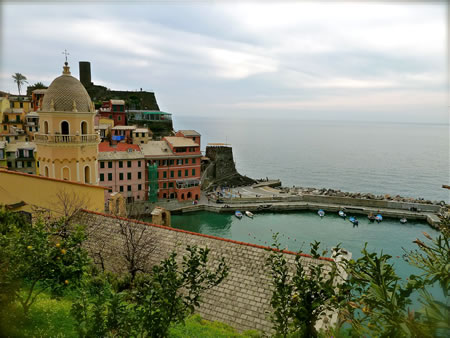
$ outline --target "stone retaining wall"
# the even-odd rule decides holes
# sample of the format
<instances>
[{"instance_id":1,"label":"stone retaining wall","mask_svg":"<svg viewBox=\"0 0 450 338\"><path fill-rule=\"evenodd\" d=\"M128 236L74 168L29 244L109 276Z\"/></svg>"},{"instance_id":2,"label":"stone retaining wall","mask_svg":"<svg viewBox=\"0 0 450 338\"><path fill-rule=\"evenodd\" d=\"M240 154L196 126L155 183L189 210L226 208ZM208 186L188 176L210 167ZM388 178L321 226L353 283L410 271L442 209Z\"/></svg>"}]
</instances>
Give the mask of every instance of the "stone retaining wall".
<instances>
[{"instance_id":1,"label":"stone retaining wall","mask_svg":"<svg viewBox=\"0 0 450 338\"><path fill-rule=\"evenodd\" d=\"M226 323L241 331L253 329L269 333L272 326L269 316L271 312L270 299L272 294L271 279L265 263L269 253L266 247L219 238L151 224L143 222L135 221L92 212L85 211L80 213L75 222L86 225L88 236L86 247L95 260L97 251L102 250L106 258L105 265L108 270L119 272L124 270L124 262L119 253L123 245L123 238L120 234L119 222L132 222L133 226L146 228L146 236L152 236L156 241L156 249L151 258L151 264L157 264L164 259L174 250L179 253L178 260L184 255L186 244L210 248L210 265L215 267L223 256L230 269L228 277L218 286L206 292L198 312L206 319ZM331 258L315 260L304 254L301 261L306 265L322 263L329 266ZM295 260L295 253L286 251L285 254L292 268Z\"/></svg>"}]
</instances>

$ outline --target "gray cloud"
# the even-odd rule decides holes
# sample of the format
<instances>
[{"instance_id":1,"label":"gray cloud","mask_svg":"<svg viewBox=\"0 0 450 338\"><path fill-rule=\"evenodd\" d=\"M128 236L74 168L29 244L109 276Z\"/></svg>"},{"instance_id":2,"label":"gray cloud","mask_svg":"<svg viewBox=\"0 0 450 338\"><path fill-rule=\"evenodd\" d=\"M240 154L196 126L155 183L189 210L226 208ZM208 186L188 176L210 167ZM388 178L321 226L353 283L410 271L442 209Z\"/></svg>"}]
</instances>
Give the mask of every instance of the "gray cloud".
<instances>
[{"instance_id":1,"label":"gray cloud","mask_svg":"<svg viewBox=\"0 0 450 338\"><path fill-rule=\"evenodd\" d=\"M16 72L24 73L31 83L42 81L48 83L60 73L63 57L60 53L65 48L69 49L73 75L78 76L77 62L83 60L92 61L93 82L115 89L143 89L155 91L162 109L178 114L208 115L269 116L275 110L286 116L309 118L373 119L375 110L386 112L382 117L400 121L413 118L419 121L447 122L447 88L445 3L432 4L324 3L318 4L304 3L170 4L141 3L105 5L98 3L91 5L46 4L34 6L25 4L17 5L2 4L2 42L0 84L2 90L16 91L10 75ZM30 20L16 20L25 12L30 14Z\"/></svg>"}]
</instances>

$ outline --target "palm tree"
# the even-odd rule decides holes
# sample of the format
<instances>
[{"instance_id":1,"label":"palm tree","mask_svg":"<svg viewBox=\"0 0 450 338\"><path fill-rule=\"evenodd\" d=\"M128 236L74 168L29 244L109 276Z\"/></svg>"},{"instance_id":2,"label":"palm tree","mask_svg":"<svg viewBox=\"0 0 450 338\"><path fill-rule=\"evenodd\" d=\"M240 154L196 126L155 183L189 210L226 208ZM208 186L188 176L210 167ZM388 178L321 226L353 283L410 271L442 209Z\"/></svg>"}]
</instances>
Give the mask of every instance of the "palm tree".
<instances>
[{"instance_id":1,"label":"palm tree","mask_svg":"<svg viewBox=\"0 0 450 338\"><path fill-rule=\"evenodd\" d=\"M22 86L25 83L29 83L25 80L27 80L26 76L25 76L20 73L16 73L11 77L13 78L15 83L17 83L19 94L20 97L20 90Z\"/></svg>"}]
</instances>

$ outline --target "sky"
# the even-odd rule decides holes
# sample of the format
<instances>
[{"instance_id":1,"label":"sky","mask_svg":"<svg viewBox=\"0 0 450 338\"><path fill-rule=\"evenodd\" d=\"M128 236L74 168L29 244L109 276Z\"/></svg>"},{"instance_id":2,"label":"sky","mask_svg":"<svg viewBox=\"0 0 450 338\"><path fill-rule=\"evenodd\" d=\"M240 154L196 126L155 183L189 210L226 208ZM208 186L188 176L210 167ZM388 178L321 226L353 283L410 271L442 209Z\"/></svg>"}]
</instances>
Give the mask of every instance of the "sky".
<instances>
[{"instance_id":1,"label":"sky","mask_svg":"<svg viewBox=\"0 0 450 338\"><path fill-rule=\"evenodd\" d=\"M447 1L433 2L306 2L194 1L157 2L145 1L104 3L100 1L59 3L51 2L0 2L0 25L1 33L0 90L17 93L17 87L10 76L17 72L24 74L30 84L40 81L47 85L61 73L64 60L63 50L68 49L72 75L78 78L78 61L91 61L92 82L117 90L142 90L154 91L161 110L181 116L199 116L277 119L384 121L424 123L449 123L448 49L448 5Z\"/></svg>"}]
</instances>

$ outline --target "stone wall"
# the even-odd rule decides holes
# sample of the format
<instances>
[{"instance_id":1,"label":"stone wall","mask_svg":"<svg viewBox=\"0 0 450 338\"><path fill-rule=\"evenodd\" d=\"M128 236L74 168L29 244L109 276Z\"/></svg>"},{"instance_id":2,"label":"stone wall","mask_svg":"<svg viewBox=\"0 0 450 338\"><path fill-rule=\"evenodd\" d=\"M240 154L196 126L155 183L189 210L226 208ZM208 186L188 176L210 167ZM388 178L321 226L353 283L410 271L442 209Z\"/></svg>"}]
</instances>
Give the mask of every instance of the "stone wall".
<instances>
[{"instance_id":1,"label":"stone wall","mask_svg":"<svg viewBox=\"0 0 450 338\"><path fill-rule=\"evenodd\" d=\"M104 264L108 270L119 272L124 270L124 261L118 254L123 243L118 224L125 221L131 221L135 227L144 227L147 232L146 236L152 236L156 241L156 249L152 256L150 264L156 264L167 257L174 250L179 253L178 258L181 259L187 245L194 245L211 248L209 265L217 266L220 258L224 257L230 269L228 277L218 286L205 293L198 312L205 319L227 323L240 331L254 329L269 333L271 330L272 324L269 317L271 312L270 300L272 292L271 279L269 272L265 265L265 261L269 254L267 248L261 246L213 237L137 221L128 220L98 213L85 211L79 214L75 222L87 226L88 239L86 246L91 255L95 257L96 252L102 249L107 259ZM322 263L328 266L331 259L325 258L319 261L303 254L302 261L304 265ZM292 268L295 260L295 254L291 252L284 252Z\"/></svg>"}]
</instances>

